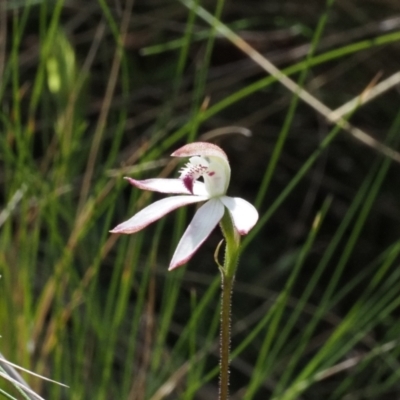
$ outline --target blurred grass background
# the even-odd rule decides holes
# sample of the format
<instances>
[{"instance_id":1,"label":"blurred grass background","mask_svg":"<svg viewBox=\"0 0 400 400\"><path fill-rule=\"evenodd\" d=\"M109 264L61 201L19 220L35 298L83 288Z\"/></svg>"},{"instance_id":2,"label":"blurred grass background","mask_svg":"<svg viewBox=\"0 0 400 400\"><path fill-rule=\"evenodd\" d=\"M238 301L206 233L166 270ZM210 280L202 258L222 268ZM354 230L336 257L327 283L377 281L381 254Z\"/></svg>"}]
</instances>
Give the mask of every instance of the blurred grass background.
<instances>
[{"instance_id":1,"label":"blurred grass background","mask_svg":"<svg viewBox=\"0 0 400 400\"><path fill-rule=\"evenodd\" d=\"M399 114L400 3L394 0L225 1L117 0L2 0L0 8L0 351L8 360L68 385L69 390L23 373L31 388L46 399L144 399L217 399L219 274L212 255L222 235L217 229L186 267L168 274L167 269L172 252L195 209L180 210L133 236L110 235L108 231L159 196L132 188L121 177L175 177L179 166L168 154L188 141L205 140L215 142L226 150L232 165L231 195L243 197L257 205L261 221L245 240L234 293L232 384L232 399L288 400L301 399L394 399L400 397L399 320L400 291ZM22 397L4 378L0 383L2 396ZM294 93L286 88L284 76L296 82ZM271 73L266 59L278 67L282 74Z\"/></svg>"}]
</instances>

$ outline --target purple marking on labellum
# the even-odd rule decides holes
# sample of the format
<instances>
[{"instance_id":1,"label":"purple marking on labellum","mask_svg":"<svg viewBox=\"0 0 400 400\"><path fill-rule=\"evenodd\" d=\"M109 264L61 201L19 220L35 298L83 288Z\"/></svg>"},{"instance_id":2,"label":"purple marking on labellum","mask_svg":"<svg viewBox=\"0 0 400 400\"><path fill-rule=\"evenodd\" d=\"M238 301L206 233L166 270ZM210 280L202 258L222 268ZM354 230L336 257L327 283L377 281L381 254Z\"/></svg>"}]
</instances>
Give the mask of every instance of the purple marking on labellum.
<instances>
[{"instance_id":1,"label":"purple marking on labellum","mask_svg":"<svg viewBox=\"0 0 400 400\"><path fill-rule=\"evenodd\" d=\"M189 175L183 178L183 182L184 186L188 189L191 194L193 194L193 181L194 183L193 177Z\"/></svg>"}]
</instances>

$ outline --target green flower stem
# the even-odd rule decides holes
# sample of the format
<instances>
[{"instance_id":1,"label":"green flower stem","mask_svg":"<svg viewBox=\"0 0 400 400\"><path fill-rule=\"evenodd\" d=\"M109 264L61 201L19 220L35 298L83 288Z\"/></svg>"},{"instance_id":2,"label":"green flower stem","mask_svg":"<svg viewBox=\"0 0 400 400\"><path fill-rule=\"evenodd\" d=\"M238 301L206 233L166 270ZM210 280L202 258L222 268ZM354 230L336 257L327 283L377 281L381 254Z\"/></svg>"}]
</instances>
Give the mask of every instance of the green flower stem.
<instances>
[{"instance_id":1,"label":"green flower stem","mask_svg":"<svg viewBox=\"0 0 400 400\"><path fill-rule=\"evenodd\" d=\"M226 244L224 265L220 266L221 276L221 314L220 337L220 377L219 400L227 400L229 397L229 375L230 353L231 331L231 318L232 296L232 292L235 274L238 263L240 243L240 237L233 224L227 209L221 222L221 227L225 240Z\"/></svg>"}]
</instances>

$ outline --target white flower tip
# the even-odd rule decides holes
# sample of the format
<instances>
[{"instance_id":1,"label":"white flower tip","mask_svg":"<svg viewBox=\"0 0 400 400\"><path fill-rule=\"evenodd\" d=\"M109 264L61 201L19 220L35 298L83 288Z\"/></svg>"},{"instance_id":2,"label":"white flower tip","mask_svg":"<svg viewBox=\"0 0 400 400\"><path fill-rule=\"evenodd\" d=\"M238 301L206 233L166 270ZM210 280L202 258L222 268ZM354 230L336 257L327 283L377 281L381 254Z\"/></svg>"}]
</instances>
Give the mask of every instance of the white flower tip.
<instances>
[{"instance_id":1,"label":"white flower tip","mask_svg":"<svg viewBox=\"0 0 400 400\"><path fill-rule=\"evenodd\" d=\"M169 265L168 271L172 271L178 268L179 267L184 265L187 261L186 260L184 261L172 263L171 261L170 267Z\"/></svg>"},{"instance_id":2,"label":"white flower tip","mask_svg":"<svg viewBox=\"0 0 400 400\"><path fill-rule=\"evenodd\" d=\"M246 214L247 219L247 223L245 227L243 227L240 229L238 229L238 231L241 236L243 235L247 235L250 231L256 224L258 220L259 216L257 211L254 207L253 211Z\"/></svg>"},{"instance_id":3,"label":"white flower tip","mask_svg":"<svg viewBox=\"0 0 400 400\"><path fill-rule=\"evenodd\" d=\"M117 226L108 232L116 234L130 233L131 232L127 232L120 228L119 225Z\"/></svg>"},{"instance_id":4,"label":"white flower tip","mask_svg":"<svg viewBox=\"0 0 400 400\"><path fill-rule=\"evenodd\" d=\"M108 232L115 234L132 234L137 232L142 229L142 226L139 226L135 224L130 224L129 221L124 221L126 222L121 223L111 230Z\"/></svg>"},{"instance_id":5,"label":"white flower tip","mask_svg":"<svg viewBox=\"0 0 400 400\"><path fill-rule=\"evenodd\" d=\"M246 235L251 231L256 224L258 219L258 217L251 222L250 221L248 227L244 228L246 229L242 229L238 230L238 231L241 236Z\"/></svg>"},{"instance_id":6,"label":"white flower tip","mask_svg":"<svg viewBox=\"0 0 400 400\"><path fill-rule=\"evenodd\" d=\"M244 229L238 230L239 235L242 236L247 235L250 231L254 225L249 229Z\"/></svg>"},{"instance_id":7,"label":"white flower tip","mask_svg":"<svg viewBox=\"0 0 400 400\"><path fill-rule=\"evenodd\" d=\"M196 251L198 249L196 249L191 252L191 253L187 255L182 258L182 255L177 254L177 252L176 251L171 261L169 266L168 271L171 271L176 269L180 267L189 262L189 261L192 257Z\"/></svg>"},{"instance_id":8,"label":"white flower tip","mask_svg":"<svg viewBox=\"0 0 400 400\"><path fill-rule=\"evenodd\" d=\"M138 187L138 186L140 182L132 178L128 177L126 177L122 178L126 180L132 185Z\"/></svg>"},{"instance_id":9,"label":"white flower tip","mask_svg":"<svg viewBox=\"0 0 400 400\"><path fill-rule=\"evenodd\" d=\"M171 156L177 157L181 157L204 156L213 156L222 158L228 160L226 153L218 146L214 144L206 142L195 142L186 145L173 152Z\"/></svg>"},{"instance_id":10,"label":"white flower tip","mask_svg":"<svg viewBox=\"0 0 400 400\"><path fill-rule=\"evenodd\" d=\"M168 271L171 271L176 269L188 263L193 256L194 254L197 250L197 248L196 248L189 254L182 258L182 256L175 253L171 261L169 266Z\"/></svg>"}]
</instances>

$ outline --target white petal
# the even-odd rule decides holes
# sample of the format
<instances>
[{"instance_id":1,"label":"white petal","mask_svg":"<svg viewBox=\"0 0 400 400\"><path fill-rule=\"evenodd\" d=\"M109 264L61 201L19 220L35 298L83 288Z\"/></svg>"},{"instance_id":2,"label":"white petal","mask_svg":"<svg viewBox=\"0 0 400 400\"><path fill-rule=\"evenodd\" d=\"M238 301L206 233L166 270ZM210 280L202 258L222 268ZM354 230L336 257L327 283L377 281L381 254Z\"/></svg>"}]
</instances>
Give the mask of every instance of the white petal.
<instances>
[{"instance_id":1,"label":"white petal","mask_svg":"<svg viewBox=\"0 0 400 400\"><path fill-rule=\"evenodd\" d=\"M155 192L175 194L191 194L184 184L182 179L167 179L159 178L143 180L136 180L128 177L124 177L128 182L134 186L143 190L155 191ZM193 188L193 194L199 196L207 196L207 192L205 186L203 182L195 181Z\"/></svg>"},{"instance_id":2,"label":"white petal","mask_svg":"<svg viewBox=\"0 0 400 400\"><path fill-rule=\"evenodd\" d=\"M210 200L199 208L190 224L181 239L176 249L170 264L169 271L184 264L188 261L207 238L221 219L224 213L224 207L220 200L216 198Z\"/></svg>"},{"instance_id":3,"label":"white petal","mask_svg":"<svg viewBox=\"0 0 400 400\"><path fill-rule=\"evenodd\" d=\"M166 198L155 202L140 211L128 220L120 224L109 232L116 233L132 234L144 228L153 222L159 219L168 213L180 207L194 203L207 200L207 197L201 196L195 196L190 195L186 196L175 196Z\"/></svg>"},{"instance_id":4,"label":"white petal","mask_svg":"<svg viewBox=\"0 0 400 400\"><path fill-rule=\"evenodd\" d=\"M258 213L254 206L250 203L243 199L224 196L220 198L222 202L229 210L233 220L233 222L240 235L247 234L253 227L256 223L258 219Z\"/></svg>"}]
</instances>

